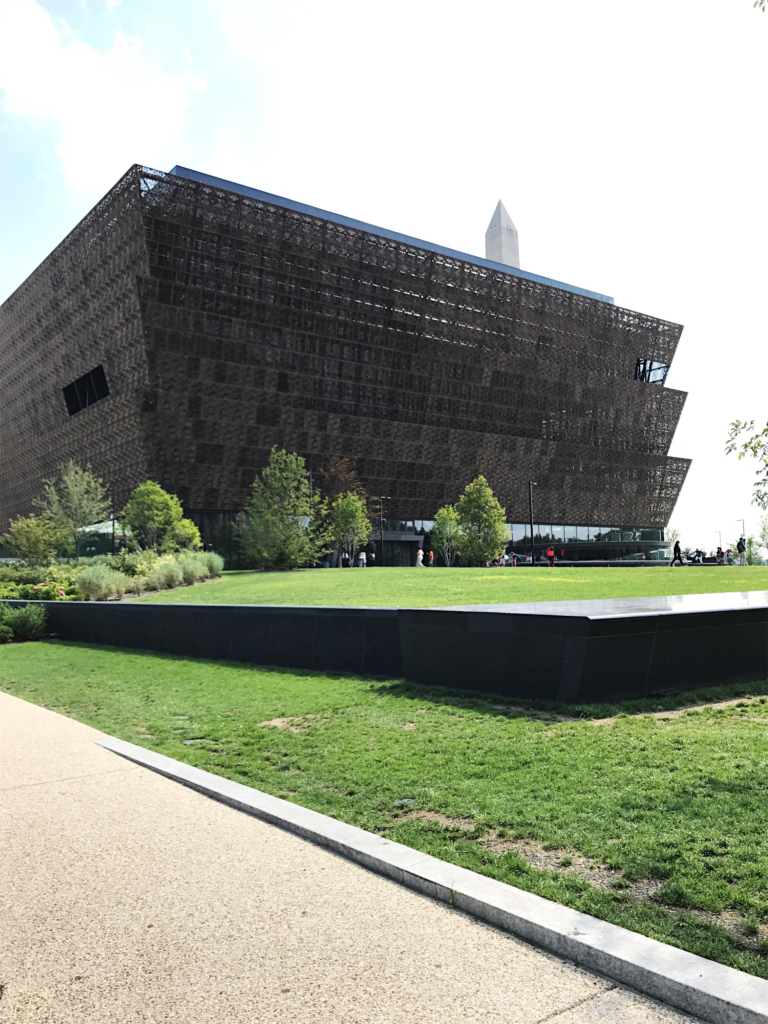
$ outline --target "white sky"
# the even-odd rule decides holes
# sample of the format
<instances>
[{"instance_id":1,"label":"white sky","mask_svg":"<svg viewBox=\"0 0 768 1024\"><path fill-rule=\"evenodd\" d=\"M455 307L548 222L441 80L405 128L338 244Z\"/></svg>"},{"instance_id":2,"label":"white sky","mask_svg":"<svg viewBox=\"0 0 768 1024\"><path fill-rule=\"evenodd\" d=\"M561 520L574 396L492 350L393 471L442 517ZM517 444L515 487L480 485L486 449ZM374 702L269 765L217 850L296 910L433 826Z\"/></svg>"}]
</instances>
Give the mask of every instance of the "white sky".
<instances>
[{"instance_id":1,"label":"white sky","mask_svg":"<svg viewBox=\"0 0 768 1024\"><path fill-rule=\"evenodd\" d=\"M618 304L686 325L668 385L690 393L671 453L695 460L671 522L691 546L710 547L738 536L741 516L754 533L762 513L750 501L755 465L722 454L731 419L768 419L768 218L765 187L768 20L746 0L649 0L636 5L607 0L502 0L498 2L298 0L4 0L0 6L0 256L0 301L8 296L134 161L162 169L181 164L468 252L484 255L484 231L500 197L520 232L521 264L531 271L615 296Z\"/></svg>"}]
</instances>

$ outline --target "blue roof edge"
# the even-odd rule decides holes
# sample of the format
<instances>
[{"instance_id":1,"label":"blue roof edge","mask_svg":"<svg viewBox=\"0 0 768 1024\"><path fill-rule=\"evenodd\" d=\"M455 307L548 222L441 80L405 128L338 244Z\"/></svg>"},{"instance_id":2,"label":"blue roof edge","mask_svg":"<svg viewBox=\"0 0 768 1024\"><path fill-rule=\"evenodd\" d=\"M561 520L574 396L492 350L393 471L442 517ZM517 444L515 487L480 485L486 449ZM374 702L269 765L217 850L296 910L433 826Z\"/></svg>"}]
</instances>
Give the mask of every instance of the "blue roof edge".
<instances>
[{"instance_id":1,"label":"blue roof edge","mask_svg":"<svg viewBox=\"0 0 768 1024\"><path fill-rule=\"evenodd\" d=\"M224 190L240 194L291 210L380 236L390 240L400 242L489 269L505 273L610 304L615 301L612 297L552 279L520 269L455 250L305 204L185 167L176 164L168 173Z\"/></svg>"}]
</instances>

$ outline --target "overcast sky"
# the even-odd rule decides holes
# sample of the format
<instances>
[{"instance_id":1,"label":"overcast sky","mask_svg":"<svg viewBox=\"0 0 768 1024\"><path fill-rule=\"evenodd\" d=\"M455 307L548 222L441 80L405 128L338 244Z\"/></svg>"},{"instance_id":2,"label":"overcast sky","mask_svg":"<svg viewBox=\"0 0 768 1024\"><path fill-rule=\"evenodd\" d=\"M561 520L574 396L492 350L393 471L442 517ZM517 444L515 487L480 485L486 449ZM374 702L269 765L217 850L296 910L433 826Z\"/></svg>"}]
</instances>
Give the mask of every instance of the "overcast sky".
<instances>
[{"instance_id":1,"label":"overcast sky","mask_svg":"<svg viewBox=\"0 0 768 1024\"><path fill-rule=\"evenodd\" d=\"M690 393L671 453L695 460L671 521L691 546L710 547L738 536L741 516L755 532L762 512L750 502L755 465L722 454L729 420L768 418L768 220L765 185L768 16L753 9L751 0L647 0L639 5L607 0L502 0L498 2L289 0L2 0L0 7L0 193L2 219L0 299L7 297L119 177L135 162L166 170L178 163L467 252L484 255L484 231L500 197L518 227L523 268L609 295L623 306L685 325L668 385Z\"/></svg>"}]
</instances>

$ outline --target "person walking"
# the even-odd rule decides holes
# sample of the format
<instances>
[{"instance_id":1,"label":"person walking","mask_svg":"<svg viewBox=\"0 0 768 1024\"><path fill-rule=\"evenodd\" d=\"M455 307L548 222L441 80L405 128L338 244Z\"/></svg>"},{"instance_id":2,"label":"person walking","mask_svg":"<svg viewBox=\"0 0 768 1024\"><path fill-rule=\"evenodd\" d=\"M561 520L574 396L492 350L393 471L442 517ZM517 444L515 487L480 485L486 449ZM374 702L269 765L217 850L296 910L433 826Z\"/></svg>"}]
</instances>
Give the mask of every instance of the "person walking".
<instances>
[{"instance_id":1,"label":"person walking","mask_svg":"<svg viewBox=\"0 0 768 1024\"><path fill-rule=\"evenodd\" d=\"M417 551L416 560L416 564L415 562L416 567L423 567L423 563L424 553L420 547Z\"/></svg>"},{"instance_id":2,"label":"person walking","mask_svg":"<svg viewBox=\"0 0 768 1024\"><path fill-rule=\"evenodd\" d=\"M361 550L358 557L358 567L365 568L367 564L367 556L365 551Z\"/></svg>"},{"instance_id":3,"label":"person walking","mask_svg":"<svg viewBox=\"0 0 768 1024\"><path fill-rule=\"evenodd\" d=\"M428 565L429 567L433 567L434 563L434 555L432 550L430 550L428 556Z\"/></svg>"},{"instance_id":4,"label":"person walking","mask_svg":"<svg viewBox=\"0 0 768 1024\"><path fill-rule=\"evenodd\" d=\"M555 563L555 553L554 549L551 545L547 551L547 558L549 567L553 567Z\"/></svg>"},{"instance_id":5,"label":"person walking","mask_svg":"<svg viewBox=\"0 0 768 1024\"><path fill-rule=\"evenodd\" d=\"M724 565L725 559L725 553L719 545L716 552L716 559L718 565Z\"/></svg>"},{"instance_id":6,"label":"person walking","mask_svg":"<svg viewBox=\"0 0 768 1024\"><path fill-rule=\"evenodd\" d=\"M368 559L368 567L375 567L376 563L376 559L375 552L372 552Z\"/></svg>"},{"instance_id":7,"label":"person walking","mask_svg":"<svg viewBox=\"0 0 768 1024\"><path fill-rule=\"evenodd\" d=\"M728 548L726 551L726 559L729 566L733 566L733 560L732 549Z\"/></svg>"},{"instance_id":8,"label":"person walking","mask_svg":"<svg viewBox=\"0 0 768 1024\"><path fill-rule=\"evenodd\" d=\"M348 553L344 551L341 557L341 564L343 568L350 567L350 557Z\"/></svg>"},{"instance_id":9,"label":"person walking","mask_svg":"<svg viewBox=\"0 0 768 1024\"><path fill-rule=\"evenodd\" d=\"M676 540L674 545L673 554L673 559L670 564L670 568L676 564L683 566L684 562L682 556L681 548L679 540Z\"/></svg>"},{"instance_id":10,"label":"person walking","mask_svg":"<svg viewBox=\"0 0 768 1024\"><path fill-rule=\"evenodd\" d=\"M747 566L746 542L746 538L742 535L739 540L737 546L737 551L739 558L738 562L739 566Z\"/></svg>"}]
</instances>

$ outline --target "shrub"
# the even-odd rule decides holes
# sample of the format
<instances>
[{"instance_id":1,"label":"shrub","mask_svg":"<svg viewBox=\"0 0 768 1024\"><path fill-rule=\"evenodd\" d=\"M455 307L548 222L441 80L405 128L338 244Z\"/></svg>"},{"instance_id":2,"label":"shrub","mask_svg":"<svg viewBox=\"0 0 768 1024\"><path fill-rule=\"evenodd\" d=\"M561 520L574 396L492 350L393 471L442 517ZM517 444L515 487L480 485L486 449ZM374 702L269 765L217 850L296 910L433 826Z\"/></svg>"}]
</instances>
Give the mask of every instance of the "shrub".
<instances>
[{"instance_id":1,"label":"shrub","mask_svg":"<svg viewBox=\"0 0 768 1024\"><path fill-rule=\"evenodd\" d=\"M41 605L29 604L19 608L13 608L6 606L0 606L0 642L8 642L13 639L19 641L30 641L42 639L46 635L47 627L47 612Z\"/></svg>"},{"instance_id":2,"label":"shrub","mask_svg":"<svg viewBox=\"0 0 768 1024\"><path fill-rule=\"evenodd\" d=\"M64 536L61 529L55 525L49 515L43 514L17 518L11 522L9 532L0 539L13 553L30 563L44 563L51 560L64 542Z\"/></svg>"},{"instance_id":3,"label":"shrub","mask_svg":"<svg viewBox=\"0 0 768 1024\"><path fill-rule=\"evenodd\" d=\"M224 569L224 559L218 554L214 552L206 552L199 557L206 563L208 570L209 577L218 577Z\"/></svg>"},{"instance_id":4,"label":"shrub","mask_svg":"<svg viewBox=\"0 0 768 1024\"><path fill-rule=\"evenodd\" d=\"M95 564L87 567L79 576L76 585L86 600L95 600L104 601L114 597L118 599L122 598L130 582L129 577L122 573L111 568L104 564Z\"/></svg>"},{"instance_id":5,"label":"shrub","mask_svg":"<svg viewBox=\"0 0 768 1024\"><path fill-rule=\"evenodd\" d=\"M193 584L208 576L209 572L207 564L201 560L193 556L180 558L177 563L182 573L183 581L186 584Z\"/></svg>"},{"instance_id":6,"label":"shrub","mask_svg":"<svg viewBox=\"0 0 768 1024\"><path fill-rule=\"evenodd\" d=\"M126 592L133 593L138 595L142 594L148 585L148 581L147 577L141 574L138 574L131 578L126 588Z\"/></svg>"},{"instance_id":7,"label":"shrub","mask_svg":"<svg viewBox=\"0 0 768 1024\"><path fill-rule=\"evenodd\" d=\"M153 589L159 590L166 589L171 589L180 585L183 581L183 575L180 565L172 558L160 558L150 573L148 578L149 586Z\"/></svg>"},{"instance_id":8,"label":"shrub","mask_svg":"<svg viewBox=\"0 0 768 1024\"><path fill-rule=\"evenodd\" d=\"M39 601L65 600L80 596L73 585L65 585L51 581L37 584L28 584L0 583L0 599Z\"/></svg>"},{"instance_id":9,"label":"shrub","mask_svg":"<svg viewBox=\"0 0 768 1024\"><path fill-rule=\"evenodd\" d=\"M131 551L124 549L118 553L106 557L106 564L130 577L134 577L140 575L147 577L160 557L154 551Z\"/></svg>"}]
</instances>

